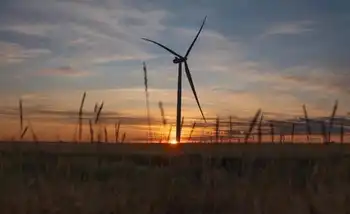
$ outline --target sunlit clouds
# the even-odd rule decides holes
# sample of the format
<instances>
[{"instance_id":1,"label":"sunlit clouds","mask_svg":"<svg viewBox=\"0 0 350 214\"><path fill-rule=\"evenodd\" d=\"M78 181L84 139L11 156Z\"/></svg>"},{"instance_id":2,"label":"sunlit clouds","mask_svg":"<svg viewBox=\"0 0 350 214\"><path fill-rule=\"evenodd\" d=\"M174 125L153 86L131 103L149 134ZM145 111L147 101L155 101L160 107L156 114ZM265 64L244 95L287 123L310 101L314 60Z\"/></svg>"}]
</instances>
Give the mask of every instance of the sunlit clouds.
<instances>
[{"instance_id":1,"label":"sunlit clouds","mask_svg":"<svg viewBox=\"0 0 350 214\"><path fill-rule=\"evenodd\" d=\"M15 0L0 2L0 136L7 139L18 135L18 100L22 98L25 122L29 121L40 137L46 140L73 140L77 127L79 106L82 93L87 92L84 108L83 139L89 141L89 121L93 116L95 103L105 102L101 117L101 134L106 129L109 141L115 140L115 123L121 122L120 139L126 132L126 139L144 139L147 135L147 115L142 65L147 64L150 111L153 132L158 136L163 135L165 143L171 125L175 125L177 71L172 62L172 55L143 41L142 37L151 38L164 44L183 54L194 37L204 16L208 16L205 27L194 47L188 62L205 116L214 124L216 116L227 120L230 115L239 118L251 118L260 107L268 120L296 120L303 116L302 105L306 103L311 118L329 117L334 101L339 100L338 116L346 119L350 104L349 91L349 40L350 32L347 27L350 21L343 9L349 6L345 2L333 7L332 11L323 9L324 3L315 4L299 0L287 2L269 0L262 3L254 1L224 1L219 4L204 0L198 2L178 1L157 1L148 2L136 0L129 1L89 0ZM194 138L210 130L201 129L201 116L187 81L183 81L183 115L185 119L184 138L189 135L193 122L200 123L193 132ZM161 129L162 120L158 107L160 100L163 104L164 111L168 124ZM169 140L173 140L174 126L170 133ZM30 131L25 137L31 139Z\"/></svg>"}]
</instances>

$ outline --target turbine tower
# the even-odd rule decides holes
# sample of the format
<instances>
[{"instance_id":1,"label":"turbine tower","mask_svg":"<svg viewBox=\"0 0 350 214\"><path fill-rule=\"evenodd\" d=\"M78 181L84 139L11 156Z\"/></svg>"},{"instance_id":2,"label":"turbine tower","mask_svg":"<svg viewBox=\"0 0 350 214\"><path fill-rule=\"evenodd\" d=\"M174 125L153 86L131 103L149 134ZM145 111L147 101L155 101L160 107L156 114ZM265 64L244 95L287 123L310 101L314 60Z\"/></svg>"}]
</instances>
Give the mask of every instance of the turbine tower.
<instances>
[{"instance_id":1,"label":"turbine tower","mask_svg":"<svg viewBox=\"0 0 350 214\"><path fill-rule=\"evenodd\" d=\"M202 30L206 20L206 17L205 17L199 30L193 41L187 51L185 55L186 56L182 56L171 49L155 41L145 38L141 38L146 41L153 43L161 47L169 52L175 56L174 60L173 61L174 64L178 64L178 75L177 96L177 104L176 125L176 140L179 144L180 143L181 133L181 117L182 95L182 64L184 64L185 70L186 75L197 103L198 106L202 116L205 122L206 122L206 120L201 107L192 78L187 61L189 55L192 49Z\"/></svg>"}]
</instances>

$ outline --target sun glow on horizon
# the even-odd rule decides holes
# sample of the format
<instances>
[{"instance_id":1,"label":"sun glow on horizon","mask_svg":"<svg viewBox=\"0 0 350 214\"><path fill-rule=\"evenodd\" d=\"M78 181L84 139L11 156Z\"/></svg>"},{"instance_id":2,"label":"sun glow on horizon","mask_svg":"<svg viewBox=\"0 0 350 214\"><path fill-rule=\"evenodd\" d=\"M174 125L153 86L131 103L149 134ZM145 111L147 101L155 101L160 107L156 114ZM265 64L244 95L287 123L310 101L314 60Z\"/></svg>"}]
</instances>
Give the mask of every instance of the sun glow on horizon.
<instances>
[{"instance_id":1,"label":"sun glow on horizon","mask_svg":"<svg viewBox=\"0 0 350 214\"><path fill-rule=\"evenodd\" d=\"M179 143L174 139L173 139L169 141L169 144L175 145Z\"/></svg>"}]
</instances>

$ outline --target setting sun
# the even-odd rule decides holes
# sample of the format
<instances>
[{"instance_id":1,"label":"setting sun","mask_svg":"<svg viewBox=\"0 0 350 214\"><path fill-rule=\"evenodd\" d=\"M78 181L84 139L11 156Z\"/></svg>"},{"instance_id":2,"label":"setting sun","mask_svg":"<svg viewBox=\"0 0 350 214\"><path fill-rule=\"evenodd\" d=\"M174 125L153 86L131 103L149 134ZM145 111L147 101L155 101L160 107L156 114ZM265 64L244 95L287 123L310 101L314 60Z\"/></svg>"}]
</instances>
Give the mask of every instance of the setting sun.
<instances>
[{"instance_id":1,"label":"setting sun","mask_svg":"<svg viewBox=\"0 0 350 214\"><path fill-rule=\"evenodd\" d=\"M176 145L178 142L174 139L172 140L170 140L169 143L173 145Z\"/></svg>"}]
</instances>

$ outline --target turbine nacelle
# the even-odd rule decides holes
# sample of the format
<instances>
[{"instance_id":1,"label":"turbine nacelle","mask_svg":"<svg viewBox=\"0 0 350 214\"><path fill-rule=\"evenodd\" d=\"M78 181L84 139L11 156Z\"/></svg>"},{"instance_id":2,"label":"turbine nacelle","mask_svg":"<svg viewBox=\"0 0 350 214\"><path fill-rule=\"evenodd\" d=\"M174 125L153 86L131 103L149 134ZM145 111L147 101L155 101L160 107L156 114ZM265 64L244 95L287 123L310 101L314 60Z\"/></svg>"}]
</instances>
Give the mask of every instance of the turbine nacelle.
<instances>
[{"instance_id":1,"label":"turbine nacelle","mask_svg":"<svg viewBox=\"0 0 350 214\"><path fill-rule=\"evenodd\" d=\"M178 57L175 57L173 61L174 64L177 64L185 62L187 59L188 58L180 57L182 58Z\"/></svg>"}]
</instances>

